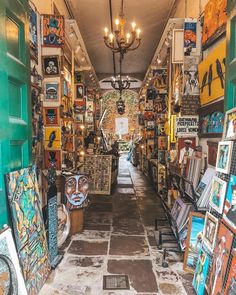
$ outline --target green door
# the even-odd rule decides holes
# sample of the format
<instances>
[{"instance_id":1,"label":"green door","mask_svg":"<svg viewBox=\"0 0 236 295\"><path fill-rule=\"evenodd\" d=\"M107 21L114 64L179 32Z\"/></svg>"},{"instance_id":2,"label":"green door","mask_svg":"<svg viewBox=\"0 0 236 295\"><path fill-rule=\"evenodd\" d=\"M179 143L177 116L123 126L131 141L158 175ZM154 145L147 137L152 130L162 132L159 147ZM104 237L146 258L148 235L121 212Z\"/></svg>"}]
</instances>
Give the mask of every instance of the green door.
<instances>
[{"instance_id":1,"label":"green door","mask_svg":"<svg viewBox=\"0 0 236 295\"><path fill-rule=\"evenodd\" d=\"M227 48L226 57L227 55L226 64L226 88L225 105L225 109L226 111L234 107L236 107L236 0L228 0L227 3L227 12L228 16L227 31Z\"/></svg>"},{"instance_id":2,"label":"green door","mask_svg":"<svg viewBox=\"0 0 236 295\"><path fill-rule=\"evenodd\" d=\"M31 105L29 97L30 83L30 72L28 42L28 18L27 14L28 6L28 0L0 0L0 229L3 224L9 224L8 207L4 178L4 174L30 165L31 161Z\"/></svg>"}]
</instances>

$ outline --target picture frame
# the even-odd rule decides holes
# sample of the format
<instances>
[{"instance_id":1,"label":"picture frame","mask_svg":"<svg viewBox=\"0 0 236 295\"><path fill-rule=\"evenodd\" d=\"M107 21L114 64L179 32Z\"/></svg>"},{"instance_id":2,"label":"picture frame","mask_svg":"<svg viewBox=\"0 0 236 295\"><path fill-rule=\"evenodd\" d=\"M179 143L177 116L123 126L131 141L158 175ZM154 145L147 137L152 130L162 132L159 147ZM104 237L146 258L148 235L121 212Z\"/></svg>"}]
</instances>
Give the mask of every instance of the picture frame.
<instances>
[{"instance_id":1,"label":"picture frame","mask_svg":"<svg viewBox=\"0 0 236 295\"><path fill-rule=\"evenodd\" d=\"M171 211L171 215L174 221L177 222L177 220L181 211L183 204L183 200L182 202L181 198L178 198L175 202L173 207Z\"/></svg>"},{"instance_id":2,"label":"picture frame","mask_svg":"<svg viewBox=\"0 0 236 295\"><path fill-rule=\"evenodd\" d=\"M219 227L219 231L217 237L217 243L214 249L214 253L213 256L211 269L209 274L208 293L214 295L220 294L223 289L224 279L226 275L227 270L228 262L231 252L231 248L233 241L234 234L221 222Z\"/></svg>"},{"instance_id":3,"label":"picture frame","mask_svg":"<svg viewBox=\"0 0 236 295\"><path fill-rule=\"evenodd\" d=\"M208 150L208 164L215 167L216 165L217 156L218 146L218 142L208 141L207 140Z\"/></svg>"},{"instance_id":4,"label":"picture frame","mask_svg":"<svg viewBox=\"0 0 236 295\"><path fill-rule=\"evenodd\" d=\"M56 170L61 170L61 151L59 150L45 150L44 153L44 161L45 169L49 169L50 167L50 160L53 160L55 163Z\"/></svg>"},{"instance_id":5,"label":"picture frame","mask_svg":"<svg viewBox=\"0 0 236 295\"><path fill-rule=\"evenodd\" d=\"M47 47L54 47L61 48L64 46L65 42L65 20L63 15L42 14L42 36L42 46Z\"/></svg>"},{"instance_id":6,"label":"picture frame","mask_svg":"<svg viewBox=\"0 0 236 295\"><path fill-rule=\"evenodd\" d=\"M188 228L186 244L184 259L184 270L193 274L196 267L198 259L198 257L201 247L201 240L203 233L204 223L205 219L204 215L196 212L190 212L189 217Z\"/></svg>"},{"instance_id":7,"label":"picture frame","mask_svg":"<svg viewBox=\"0 0 236 295\"><path fill-rule=\"evenodd\" d=\"M59 77L60 75L61 70L60 69L60 59L59 55L55 55L51 56L42 56L42 66L43 74L45 78L48 77Z\"/></svg>"},{"instance_id":8,"label":"picture frame","mask_svg":"<svg viewBox=\"0 0 236 295\"><path fill-rule=\"evenodd\" d=\"M227 174L229 174L230 170L231 160L233 146L233 142L231 141L220 141L218 147L217 156L216 167L216 171L219 172Z\"/></svg>"},{"instance_id":9,"label":"picture frame","mask_svg":"<svg viewBox=\"0 0 236 295\"><path fill-rule=\"evenodd\" d=\"M57 82L53 82L49 81L51 82L45 82L44 85L44 101L47 102L58 102L59 100L59 83Z\"/></svg>"},{"instance_id":10,"label":"picture frame","mask_svg":"<svg viewBox=\"0 0 236 295\"><path fill-rule=\"evenodd\" d=\"M236 249L233 249L232 252L232 260L231 265L229 269L227 281L225 289L225 294L233 294L235 293L236 275L236 267L235 269L236 261Z\"/></svg>"},{"instance_id":11,"label":"picture frame","mask_svg":"<svg viewBox=\"0 0 236 295\"><path fill-rule=\"evenodd\" d=\"M214 249L217 235L218 227L218 219L208 212L206 212L204 227L203 232L203 242L204 244L210 251L212 253Z\"/></svg>"},{"instance_id":12,"label":"picture frame","mask_svg":"<svg viewBox=\"0 0 236 295\"><path fill-rule=\"evenodd\" d=\"M75 99L78 100L83 100L84 98L84 93L85 91L84 86L81 82L80 84L76 84L75 87L75 95L76 95Z\"/></svg>"},{"instance_id":13,"label":"picture frame","mask_svg":"<svg viewBox=\"0 0 236 295\"><path fill-rule=\"evenodd\" d=\"M225 197L227 185L227 182L216 176L214 176L212 180L212 186L210 194L210 206L216 211L221 214L222 214L224 206Z\"/></svg>"},{"instance_id":14,"label":"picture frame","mask_svg":"<svg viewBox=\"0 0 236 295\"><path fill-rule=\"evenodd\" d=\"M225 117L224 125L224 129L223 138L226 140L235 140L236 138L236 108L234 108L226 112Z\"/></svg>"},{"instance_id":15,"label":"picture frame","mask_svg":"<svg viewBox=\"0 0 236 295\"><path fill-rule=\"evenodd\" d=\"M29 30L30 48L30 57L35 60L38 65L38 48L39 44L38 25L38 15L36 11L29 5Z\"/></svg>"},{"instance_id":16,"label":"picture frame","mask_svg":"<svg viewBox=\"0 0 236 295\"><path fill-rule=\"evenodd\" d=\"M57 150L61 148L61 128L59 127L45 127L45 131L44 146L45 149L55 149Z\"/></svg>"},{"instance_id":17,"label":"picture frame","mask_svg":"<svg viewBox=\"0 0 236 295\"><path fill-rule=\"evenodd\" d=\"M223 219L230 227L236 234L236 217L235 219L236 213L235 209L236 201L236 176L234 175L230 175L230 179L228 183L227 191L225 201L223 216Z\"/></svg>"},{"instance_id":18,"label":"picture frame","mask_svg":"<svg viewBox=\"0 0 236 295\"><path fill-rule=\"evenodd\" d=\"M59 115L59 108L55 107L44 107L43 110L44 125L46 126L50 126L59 125L60 116Z\"/></svg>"},{"instance_id":19,"label":"picture frame","mask_svg":"<svg viewBox=\"0 0 236 295\"><path fill-rule=\"evenodd\" d=\"M75 122L81 124L85 123L84 122L84 114L79 114L75 113Z\"/></svg>"}]
</instances>

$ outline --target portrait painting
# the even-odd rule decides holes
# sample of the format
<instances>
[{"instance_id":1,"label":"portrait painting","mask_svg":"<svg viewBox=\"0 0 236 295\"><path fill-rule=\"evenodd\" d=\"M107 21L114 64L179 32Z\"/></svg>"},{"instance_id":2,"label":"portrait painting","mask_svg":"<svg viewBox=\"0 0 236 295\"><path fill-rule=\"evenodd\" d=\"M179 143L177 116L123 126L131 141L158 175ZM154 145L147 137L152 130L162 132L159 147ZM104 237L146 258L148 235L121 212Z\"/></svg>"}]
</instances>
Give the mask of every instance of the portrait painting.
<instances>
[{"instance_id":1,"label":"portrait painting","mask_svg":"<svg viewBox=\"0 0 236 295\"><path fill-rule=\"evenodd\" d=\"M206 246L212 253L215 246L216 236L217 238L218 224L218 219L208 212L206 212L205 221L203 232L203 241L205 246Z\"/></svg>"},{"instance_id":2,"label":"portrait painting","mask_svg":"<svg viewBox=\"0 0 236 295\"><path fill-rule=\"evenodd\" d=\"M77 84L76 86L75 84L76 92L75 90L76 98L74 99L79 100L80 100L84 98L84 85L82 84Z\"/></svg>"},{"instance_id":3,"label":"portrait painting","mask_svg":"<svg viewBox=\"0 0 236 295\"><path fill-rule=\"evenodd\" d=\"M67 202L66 205L68 210L70 210L87 207L89 201L87 197L88 197L89 182L87 177L83 175L74 175L66 178L65 189L65 194Z\"/></svg>"},{"instance_id":4,"label":"portrait painting","mask_svg":"<svg viewBox=\"0 0 236 295\"><path fill-rule=\"evenodd\" d=\"M195 291L197 295L204 295L205 293L205 284L207 277L210 261L210 259L207 253L202 249L201 250L199 254L197 265L194 274L194 276L192 284Z\"/></svg>"},{"instance_id":5,"label":"portrait painting","mask_svg":"<svg viewBox=\"0 0 236 295\"><path fill-rule=\"evenodd\" d=\"M212 180L212 186L210 196L210 206L219 213L223 213L223 209L224 205L226 190L227 186L227 182L223 180L216 176L214 176Z\"/></svg>"},{"instance_id":6,"label":"portrait painting","mask_svg":"<svg viewBox=\"0 0 236 295\"><path fill-rule=\"evenodd\" d=\"M59 96L58 89L59 91L59 86L58 82L45 82L44 85L44 101L57 101L59 100Z\"/></svg>"},{"instance_id":7,"label":"portrait painting","mask_svg":"<svg viewBox=\"0 0 236 295\"><path fill-rule=\"evenodd\" d=\"M198 258L202 245L203 231L205 218L203 214L198 213L194 212L190 212L189 217L188 229L187 236L185 253L184 260L184 270L188 272L194 273L198 260Z\"/></svg>"},{"instance_id":8,"label":"portrait painting","mask_svg":"<svg viewBox=\"0 0 236 295\"><path fill-rule=\"evenodd\" d=\"M60 15L56 15L44 14L42 16L42 26L43 40L42 45L46 47L58 47L60 48L64 46L65 40L65 23L64 16Z\"/></svg>"},{"instance_id":9,"label":"portrait painting","mask_svg":"<svg viewBox=\"0 0 236 295\"><path fill-rule=\"evenodd\" d=\"M29 29L30 35L29 33L30 41L30 51L31 57L37 61L38 61L38 18L37 13L33 10L31 6L29 6Z\"/></svg>"},{"instance_id":10,"label":"portrait painting","mask_svg":"<svg viewBox=\"0 0 236 295\"><path fill-rule=\"evenodd\" d=\"M56 168L56 170L61 170L61 151L57 150L53 151L54 150L44 150L44 159L45 169L49 169L51 166L51 162L53 162Z\"/></svg>"},{"instance_id":11,"label":"portrait painting","mask_svg":"<svg viewBox=\"0 0 236 295\"><path fill-rule=\"evenodd\" d=\"M47 126L59 125L59 118L60 120L59 113L59 108L55 107L44 107L43 109L44 125Z\"/></svg>"},{"instance_id":12,"label":"portrait painting","mask_svg":"<svg viewBox=\"0 0 236 295\"><path fill-rule=\"evenodd\" d=\"M60 76L60 69L59 56L43 56L42 59L43 67L43 71L44 77L53 77Z\"/></svg>"},{"instance_id":13,"label":"portrait painting","mask_svg":"<svg viewBox=\"0 0 236 295\"><path fill-rule=\"evenodd\" d=\"M204 51L207 48L212 44L224 33L226 29L227 15L227 0L209 0L206 5L204 11L203 31L202 36L202 45Z\"/></svg>"},{"instance_id":14,"label":"portrait painting","mask_svg":"<svg viewBox=\"0 0 236 295\"><path fill-rule=\"evenodd\" d=\"M13 238L11 229L6 227L0 234L0 254L1 252L0 259L0 294L5 295L3 294L16 295L27 295L27 292L24 280L22 274L19 261L16 250Z\"/></svg>"},{"instance_id":15,"label":"portrait painting","mask_svg":"<svg viewBox=\"0 0 236 295\"><path fill-rule=\"evenodd\" d=\"M236 231L236 176L234 175L230 175L230 179L228 183L227 191L224 208L223 217L223 218L231 228L235 231Z\"/></svg>"},{"instance_id":16,"label":"portrait painting","mask_svg":"<svg viewBox=\"0 0 236 295\"><path fill-rule=\"evenodd\" d=\"M234 108L226 112L225 119L224 129L224 133L223 138L226 140L232 140L236 139L236 108Z\"/></svg>"},{"instance_id":17,"label":"portrait painting","mask_svg":"<svg viewBox=\"0 0 236 295\"><path fill-rule=\"evenodd\" d=\"M217 154L216 169L217 172L226 173L224 174L229 174L231 165L231 159L233 146L233 142L231 141L222 141L220 142L219 142Z\"/></svg>"},{"instance_id":18,"label":"portrait painting","mask_svg":"<svg viewBox=\"0 0 236 295\"><path fill-rule=\"evenodd\" d=\"M208 288L209 290L209 294L213 295L217 295L220 294L223 289L224 278L225 278L229 258L234 235L233 234L223 223L220 223L219 230L217 237L216 247L215 245L214 251L211 269L210 271Z\"/></svg>"},{"instance_id":19,"label":"portrait painting","mask_svg":"<svg viewBox=\"0 0 236 295\"><path fill-rule=\"evenodd\" d=\"M236 249L232 249L234 250L232 252L233 256L231 264L229 271L226 285L224 294L227 295L232 295L236 294Z\"/></svg>"},{"instance_id":20,"label":"portrait painting","mask_svg":"<svg viewBox=\"0 0 236 295\"><path fill-rule=\"evenodd\" d=\"M25 168L18 171L11 172L6 175L6 184L9 203L12 216L12 221L18 254L21 259L20 261L28 295L38 294L47 279L50 269L48 253L48 249L42 213L36 171L36 166Z\"/></svg>"}]
</instances>

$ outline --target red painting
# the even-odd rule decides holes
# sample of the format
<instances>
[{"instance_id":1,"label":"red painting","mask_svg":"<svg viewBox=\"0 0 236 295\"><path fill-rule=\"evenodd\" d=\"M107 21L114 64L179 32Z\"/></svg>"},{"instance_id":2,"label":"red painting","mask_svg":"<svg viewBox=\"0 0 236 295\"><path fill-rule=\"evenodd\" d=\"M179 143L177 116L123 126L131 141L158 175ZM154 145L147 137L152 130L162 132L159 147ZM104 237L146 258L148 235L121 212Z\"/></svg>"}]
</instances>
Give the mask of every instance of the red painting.
<instances>
[{"instance_id":1,"label":"red painting","mask_svg":"<svg viewBox=\"0 0 236 295\"><path fill-rule=\"evenodd\" d=\"M57 170L61 170L61 152L57 150L51 151L52 150L48 151L50 150L45 150L44 153L44 159L45 165L45 169L49 169L51 166L50 162L56 163L55 164Z\"/></svg>"},{"instance_id":2,"label":"red painting","mask_svg":"<svg viewBox=\"0 0 236 295\"><path fill-rule=\"evenodd\" d=\"M45 107L44 110L44 125L49 126L59 125L59 108L53 107Z\"/></svg>"},{"instance_id":3,"label":"red painting","mask_svg":"<svg viewBox=\"0 0 236 295\"><path fill-rule=\"evenodd\" d=\"M227 266L231 248L233 240L233 233L229 230L227 228L223 223L221 223L219 229L216 245L215 245L213 258L211 271L210 272L210 276L208 286L209 290L209 294L214 295L220 294L222 289L223 289L223 284L226 273Z\"/></svg>"},{"instance_id":4,"label":"red painting","mask_svg":"<svg viewBox=\"0 0 236 295\"><path fill-rule=\"evenodd\" d=\"M229 273L225 290L224 294L227 295L236 294L236 249L234 249L233 252L233 257L231 265L229 272Z\"/></svg>"}]
</instances>

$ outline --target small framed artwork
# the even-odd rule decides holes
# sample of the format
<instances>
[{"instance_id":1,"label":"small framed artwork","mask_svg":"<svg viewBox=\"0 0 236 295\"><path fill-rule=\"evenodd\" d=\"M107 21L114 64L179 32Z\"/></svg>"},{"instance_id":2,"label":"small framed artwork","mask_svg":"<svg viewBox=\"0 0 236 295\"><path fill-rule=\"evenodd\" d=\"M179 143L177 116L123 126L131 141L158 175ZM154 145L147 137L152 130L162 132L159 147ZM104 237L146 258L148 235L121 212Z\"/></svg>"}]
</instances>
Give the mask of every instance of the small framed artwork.
<instances>
[{"instance_id":1,"label":"small framed artwork","mask_svg":"<svg viewBox=\"0 0 236 295\"><path fill-rule=\"evenodd\" d=\"M84 115L82 114L76 114L75 112L75 122L81 124L85 123L84 122Z\"/></svg>"},{"instance_id":2,"label":"small framed artwork","mask_svg":"<svg viewBox=\"0 0 236 295\"><path fill-rule=\"evenodd\" d=\"M227 174L229 174L230 170L231 159L233 146L233 142L231 141L221 141L219 143L217 155L216 167L216 171L219 172Z\"/></svg>"},{"instance_id":3,"label":"small framed artwork","mask_svg":"<svg viewBox=\"0 0 236 295\"><path fill-rule=\"evenodd\" d=\"M236 139L236 108L234 108L226 112L225 119L224 127L224 131L223 138L226 140L232 140Z\"/></svg>"},{"instance_id":4,"label":"small framed artwork","mask_svg":"<svg viewBox=\"0 0 236 295\"><path fill-rule=\"evenodd\" d=\"M208 212L206 212L204 228L203 233L203 241L204 243L211 252L213 252L213 251L215 244L217 234L218 226L218 219Z\"/></svg>"},{"instance_id":5,"label":"small framed artwork","mask_svg":"<svg viewBox=\"0 0 236 295\"><path fill-rule=\"evenodd\" d=\"M183 204L183 200L182 202L181 198L178 198L175 202L173 207L171 211L171 215L173 219L173 220L177 221L178 218L181 211Z\"/></svg>"},{"instance_id":6,"label":"small framed artwork","mask_svg":"<svg viewBox=\"0 0 236 295\"><path fill-rule=\"evenodd\" d=\"M188 230L187 237L185 254L184 259L184 270L193 273L196 268L196 267L198 260L198 256L200 252L202 244L202 240L204 224L205 218L203 214L198 213L194 212L190 212L189 217Z\"/></svg>"},{"instance_id":7,"label":"small framed artwork","mask_svg":"<svg viewBox=\"0 0 236 295\"><path fill-rule=\"evenodd\" d=\"M76 87L75 95L76 93L76 99L79 100L83 99L84 95L84 85L82 84L78 84L74 86Z\"/></svg>"},{"instance_id":8,"label":"small framed artwork","mask_svg":"<svg viewBox=\"0 0 236 295\"><path fill-rule=\"evenodd\" d=\"M61 145L61 128L59 127L45 127L45 139L44 143L45 149L60 149Z\"/></svg>"},{"instance_id":9,"label":"small framed artwork","mask_svg":"<svg viewBox=\"0 0 236 295\"><path fill-rule=\"evenodd\" d=\"M230 175L230 179L228 183L228 185L225 203L223 215L223 218L230 227L235 231L236 231L236 176L234 175Z\"/></svg>"},{"instance_id":10,"label":"small framed artwork","mask_svg":"<svg viewBox=\"0 0 236 295\"><path fill-rule=\"evenodd\" d=\"M219 213L222 213L224 204L226 191L227 183L227 182L223 180L216 176L214 176L212 182L212 187L210 195L210 206Z\"/></svg>"},{"instance_id":11,"label":"small framed artwork","mask_svg":"<svg viewBox=\"0 0 236 295\"><path fill-rule=\"evenodd\" d=\"M63 47L65 42L65 23L64 16L60 15L56 15L44 14L42 16L42 30L43 36L42 45L46 47Z\"/></svg>"},{"instance_id":12,"label":"small framed artwork","mask_svg":"<svg viewBox=\"0 0 236 295\"><path fill-rule=\"evenodd\" d=\"M44 121L44 125L52 126L55 125L59 125L59 108L53 107L46 107L44 108L43 109Z\"/></svg>"},{"instance_id":13,"label":"small framed artwork","mask_svg":"<svg viewBox=\"0 0 236 295\"><path fill-rule=\"evenodd\" d=\"M55 164L56 169L59 170L61 169L61 152L57 150L53 151L54 150L45 150L44 153L44 157L45 169L49 169L51 165L50 162L54 162Z\"/></svg>"},{"instance_id":14,"label":"small framed artwork","mask_svg":"<svg viewBox=\"0 0 236 295\"><path fill-rule=\"evenodd\" d=\"M207 278L210 261L210 259L206 252L202 249L201 250L198 259L198 260L194 274L193 282L192 283L193 287L195 290L197 295L203 295L205 291L205 283Z\"/></svg>"},{"instance_id":15,"label":"small framed artwork","mask_svg":"<svg viewBox=\"0 0 236 295\"><path fill-rule=\"evenodd\" d=\"M53 77L60 76L60 69L59 56L44 56L42 57L43 71L44 77Z\"/></svg>"},{"instance_id":16,"label":"small framed artwork","mask_svg":"<svg viewBox=\"0 0 236 295\"><path fill-rule=\"evenodd\" d=\"M48 82L44 83L44 101L58 101L59 99L59 92L58 94L59 87L59 83L57 82Z\"/></svg>"},{"instance_id":17,"label":"small framed artwork","mask_svg":"<svg viewBox=\"0 0 236 295\"><path fill-rule=\"evenodd\" d=\"M89 112L94 112L94 102L92 101L88 101L87 99L86 104L86 111Z\"/></svg>"},{"instance_id":18,"label":"small framed artwork","mask_svg":"<svg viewBox=\"0 0 236 295\"><path fill-rule=\"evenodd\" d=\"M227 284L226 282L225 293L223 294L229 294L227 295L233 294L231 295L235 294L235 292L236 286L235 288L236 282L236 266L235 268L236 262L236 249L233 249L232 254L233 256L230 268L228 273Z\"/></svg>"},{"instance_id":19,"label":"small framed artwork","mask_svg":"<svg viewBox=\"0 0 236 295\"><path fill-rule=\"evenodd\" d=\"M224 277L225 279L226 274L229 257L231 252L231 248L233 240L234 235L233 234L223 223L220 223L219 230L217 237L217 243L215 249L214 247L214 251L211 270L210 271L208 289L208 294L210 294L215 295L220 294L223 289ZM226 293L229 294L231 293Z\"/></svg>"}]
</instances>

